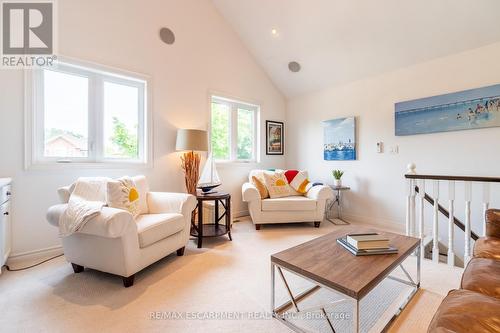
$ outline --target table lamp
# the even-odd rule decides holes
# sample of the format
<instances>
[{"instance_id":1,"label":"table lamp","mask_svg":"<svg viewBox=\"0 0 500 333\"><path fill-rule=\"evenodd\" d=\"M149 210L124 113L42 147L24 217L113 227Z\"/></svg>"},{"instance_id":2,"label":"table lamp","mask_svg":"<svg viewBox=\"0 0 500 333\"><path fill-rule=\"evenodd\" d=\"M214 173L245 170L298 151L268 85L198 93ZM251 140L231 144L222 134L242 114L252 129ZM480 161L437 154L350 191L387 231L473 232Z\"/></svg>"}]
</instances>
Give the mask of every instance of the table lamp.
<instances>
[{"instance_id":1,"label":"table lamp","mask_svg":"<svg viewBox=\"0 0 500 333\"><path fill-rule=\"evenodd\" d=\"M188 193L196 195L196 188L199 177L200 155L195 151L208 151L208 136L207 131L192 129L178 129L176 141L176 151L185 151L183 155L181 156L182 168L185 174L185 184Z\"/></svg>"}]
</instances>

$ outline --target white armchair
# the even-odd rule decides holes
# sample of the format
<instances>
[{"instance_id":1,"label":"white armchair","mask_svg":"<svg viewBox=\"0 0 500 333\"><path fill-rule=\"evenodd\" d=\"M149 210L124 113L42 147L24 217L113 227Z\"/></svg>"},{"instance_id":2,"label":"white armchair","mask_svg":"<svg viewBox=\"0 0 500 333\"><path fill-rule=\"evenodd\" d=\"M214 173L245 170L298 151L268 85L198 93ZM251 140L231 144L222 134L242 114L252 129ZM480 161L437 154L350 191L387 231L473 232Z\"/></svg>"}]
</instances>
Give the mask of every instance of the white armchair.
<instances>
[{"instance_id":1,"label":"white armchair","mask_svg":"<svg viewBox=\"0 0 500 333\"><path fill-rule=\"evenodd\" d=\"M326 201L333 198L333 191L329 186L319 185L313 187L307 192L305 196L291 196L280 198L270 199L272 198L262 199L257 189L251 182L251 177L263 171L261 170L252 170L249 176L249 182L243 184L242 189L242 193L243 201L247 202L250 215L257 231L263 224L301 222L314 222L315 227L319 227L325 213Z\"/></svg>"},{"instance_id":2,"label":"white armchair","mask_svg":"<svg viewBox=\"0 0 500 333\"><path fill-rule=\"evenodd\" d=\"M190 234L191 214L197 204L194 196L182 193L149 192L145 176L132 177L139 191L141 213L135 220L129 212L122 210L108 207L104 207L99 215L87 222L81 230L62 239L65 258L72 264L75 273L80 273L86 267L122 276L125 288L133 285L134 274L176 250L178 256L182 256ZM73 186L67 186L57 190L63 203L49 208L47 218L50 224L58 227L60 217L66 208Z\"/></svg>"}]
</instances>

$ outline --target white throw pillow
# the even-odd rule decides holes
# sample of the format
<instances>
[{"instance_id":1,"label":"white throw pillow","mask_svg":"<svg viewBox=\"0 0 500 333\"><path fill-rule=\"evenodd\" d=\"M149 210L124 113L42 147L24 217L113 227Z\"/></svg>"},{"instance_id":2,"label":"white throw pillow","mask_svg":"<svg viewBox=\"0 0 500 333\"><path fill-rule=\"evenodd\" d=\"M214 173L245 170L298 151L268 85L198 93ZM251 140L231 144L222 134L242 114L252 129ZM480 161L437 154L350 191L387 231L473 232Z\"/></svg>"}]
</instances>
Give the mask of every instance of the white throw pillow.
<instances>
[{"instance_id":1,"label":"white throw pillow","mask_svg":"<svg viewBox=\"0 0 500 333\"><path fill-rule=\"evenodd\" d=\"M109 207L121 209L129 211L135 218L139 215L140 211L139 204L139 197L140 195L135 183L130 177L123 177L116 180L112 180L108 181L107 186L107 203Z\"/></svg>"}]
</instances>

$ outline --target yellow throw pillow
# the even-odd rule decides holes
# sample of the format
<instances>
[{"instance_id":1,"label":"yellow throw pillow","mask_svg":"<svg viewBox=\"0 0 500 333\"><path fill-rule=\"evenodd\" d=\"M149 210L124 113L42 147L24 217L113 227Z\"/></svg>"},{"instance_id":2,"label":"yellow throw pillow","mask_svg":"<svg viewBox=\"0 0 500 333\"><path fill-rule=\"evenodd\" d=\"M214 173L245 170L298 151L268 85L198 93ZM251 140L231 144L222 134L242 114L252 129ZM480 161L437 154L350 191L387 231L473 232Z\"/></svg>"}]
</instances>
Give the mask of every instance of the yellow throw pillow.
<instances>
[{"instance_id":1,"label":"yellow throw pillow","mask_svg":"<svg viewBox=\"0 0 500 333\"><path fill-rule=\"evenodd\" d=\"M277 198L284 197L292 195L291 190L283 171L279 171L271 172L265 171L264 175L266 186L268 190L270 198Z\"/></svg>"},{"instance_id":2,"label":"yellow throw pillow","mask_svg":"<svg viewBox=\"0 0 500 333\"><path fill-rule=\"evenodd\" d=\"M256 187L259 192L261 199L264 199L269 197L269 193L264 183L255 176L252 176L252 184Z\"/></svg>"},{"instance_id":3,"label":"yellow throw pillow","mask_svg":"<svg viewBox=\"0 0 500 333\"><path fill-rule=\"evenodd\" d=\"M116 180L108 181L107 186L107 203L109 207L121 209L129 211L135 218L139 215L139 193L136 186L134 181L129 177L123 177Z\"/></svg>"}]
</instances>

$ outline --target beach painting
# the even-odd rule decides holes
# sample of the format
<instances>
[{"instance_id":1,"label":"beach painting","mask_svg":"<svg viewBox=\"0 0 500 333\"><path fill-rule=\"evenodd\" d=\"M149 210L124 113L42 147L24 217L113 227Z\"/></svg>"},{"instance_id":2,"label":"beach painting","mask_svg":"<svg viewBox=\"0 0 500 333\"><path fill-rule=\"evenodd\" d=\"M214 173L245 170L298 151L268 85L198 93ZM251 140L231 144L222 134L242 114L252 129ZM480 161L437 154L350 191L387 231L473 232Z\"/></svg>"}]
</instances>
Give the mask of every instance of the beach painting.
<instances>
[{"instance_id":1,"label":"beach painting","mask_svg":"<svg viewBox=\"0 0 500 333\"><path fill-rule=\"evenodd\" d=\"M355 117L350 117L346 118L342 118L323 121L324 135L324 146L323 148L324 160L356 160L355 129Z\"/></svg>"},{"instance_id":2,"label":"beach painting","mask_svg":"<svg viewBox=\"0 0 500 333\"><path fill-rule=\"evenodd\" d=\"M500 84L491 86L409 101L397 103L395 105L395 132L396 136L401 136L430 133L476 129L500 126Z\"/></svg>"}]
</instances>

